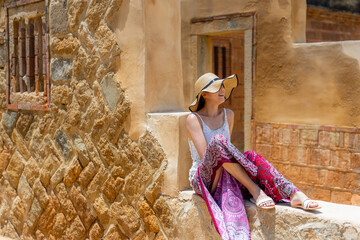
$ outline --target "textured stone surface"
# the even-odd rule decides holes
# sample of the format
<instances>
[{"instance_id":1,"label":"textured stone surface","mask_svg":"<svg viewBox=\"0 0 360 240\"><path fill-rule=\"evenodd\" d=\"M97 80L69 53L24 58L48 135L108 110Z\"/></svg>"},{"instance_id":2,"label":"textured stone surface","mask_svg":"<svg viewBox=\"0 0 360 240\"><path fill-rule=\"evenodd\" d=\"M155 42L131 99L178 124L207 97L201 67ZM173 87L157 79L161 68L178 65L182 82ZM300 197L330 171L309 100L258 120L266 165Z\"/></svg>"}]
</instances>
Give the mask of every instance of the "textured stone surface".
<instances>
[{"instance_id":1,"label":"textured stone surface","mask_svg":"<svg viewBox=\"0 0 360 240\"><path fill-rule=\"evenodd\" d=\"M119 98L121 92L116 83L113 74L108 74L102 79L101 84L103 93L111 109L114 109Z\"/></svg>"},{"instance_id":2,"label":"textured stone surface","mask_svg":"<svg viewBox=\"0 0 360 240\"><path fill-rule=\"evenodd\" d=\"M62 58L55 58L51 60L51 66L52 80L55 81L68 80L70 79L71 61L70 59Z\"/></svg>"},{"instance_id":3,"label":"textured stone surface","mask_svg":"<svg viewBox=\"0 0 360 240\"><path fill-rule=\"evenodd\" d=\"M68 31L68 15L66 7L66 1L60 1L54 2L54 1L50 3L50 10L49 8L50 15L49 13L50 19L50 31L52 34L56 34L63 33Z\"/></svg>"},{"instance_id":4,"label":"textured stone surface","mask_svg":"<svg viewBox=\"0 0 360 240\"><path fill-rule=\"evenodd\" d=\"M1 175L2 173L6 168L9 162L10 155L7 150L3 150L0 154L0 171Z\"/></svg>"},{"instance_id":5,"label":"textured stone surface","mask_svg":"<svg viewBox=\"0 0 360 240\"><path fill-rule=\"evenodd\" d=\"M70 55L70 56L74 55L76 51L80 46L80 42L75 38L71 35L70 35L63 38L53 38L52 41L51 45L52 51L53 54L64 55Z\"/></svg>"},{"instance_id":6,"label":"textured stone surface","mask_svg":"<svg viewBox=\"0 0 360 240\"><path fill-rule=\"evenodd\" d=\"M67 136L64 132L60 130L56 135L55 140L56 144L57 143L61 150L65 159L69 159L71 148L72 150L70 142Z\"/></svg>"},{"instance_id":7,"label":"textured stone surface","mask_svg":"<svg viewBox=\"0 0 360 240\"><path fill-rule=\"evenodd\" d=\"M17 188L18 182L25 165L24 163L25 161L21 155L16 151L11 158L7 168L6 170L9 181L14 188Z\"/></svg>"},{"instance_id":8,"label":"textured stone surface","mask_svg":"<svg viewBox=\"0 0 360 240\"><path fill-rule=\"evenodd\" d=\"M2 123L4 126L7 133L11 133L13 130L18 117L18 113L16 112L10 111L6 111L8 112L4 112L2 116Z\"/></svg>"},{"instance_id":9,"label":"textured stone surface","mask_svg":"<svg viewBox=\"0 0 360 240\"><path fill-rule=\"evenodd\" d=\"M124 205L120 203L116 202L111 206L111 213L113 217L118 223L124 234L126 234L128 237L132 235L140 226L140 222L138 217L134 208L129 205Z\"/></svg>"}]
</instances>

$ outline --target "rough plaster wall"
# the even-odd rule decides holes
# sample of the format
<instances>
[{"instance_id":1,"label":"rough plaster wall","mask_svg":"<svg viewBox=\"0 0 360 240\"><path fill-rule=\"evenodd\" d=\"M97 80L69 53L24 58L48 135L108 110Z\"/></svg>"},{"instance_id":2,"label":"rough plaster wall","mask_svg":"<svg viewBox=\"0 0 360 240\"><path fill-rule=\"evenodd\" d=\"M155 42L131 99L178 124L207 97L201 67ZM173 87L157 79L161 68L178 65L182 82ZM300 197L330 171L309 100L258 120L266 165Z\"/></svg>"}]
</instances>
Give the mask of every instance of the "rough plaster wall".
<instances>
[{"instance_id":1,"label":"rough plaster wall","mask_svg":"<svg viewBox=\"0 0 360 240\"><path fill-rule=\"evenodd\" d=\"M293 44L291 36L291 0L247 1L237 1L233 0L219 1L201 1L183 0L183 25L189 24L190 19L194 17L206 17L240 12L257 11L257 32L255 93L255 120L259 122L271 122L294 123L359 127L360 123L360 99L357 94L360 90L359 69L358 60L345 54L341 45L325 46L317 45L309 47L298 47ZM189 106L194 94L192 90L184 89L185 95L185 106ZM186 31L182 41L188 44L183 47L183 56L191 55L190 44L186 38ZM184 76L192 76L184 74L194 71L192 63L183 63ZM195 80L188 77L184 81L184 86L191 89ZM189 27L183 26L184 30L190 32ZM354 48L354 52L360 49Z\"/></svg>"},{"instance_id":2,"label":"rough plaster wall","mask_svg":"<svg viewBox=\"0 0 360 240\"><path fill-rule=\"evenodd\" d=\"M133 68L124 61L129 60L132 64L143 57L143 47L134 45L141 43L144 35L141 26L132 32L131 42L118 34L142 21L140 16L133 13L142 13L141 2L135 0L131 1L107 0L60 0L50 2L50 34L51 70L57 77L52 79L51 94L51 107L49 112L11 112L5 110L5 65L0 66L0 209L0 235L16 239L153 239L178 239L177 221L166 196L161 196L160 191L163 179L163 172L167 163L164 152L158 142L148 130L133 141L126 129L126 121L131 121L131 102L128 97L125 87L132 88L121 81L125 77L132 79L140 77L139 86L143 86L141 78L141 60L138 68ZM0 48L4 49L4 33L1 32ZM124 14L122 21L118 22L119 14Z\"/></svg>"}]
</instances>

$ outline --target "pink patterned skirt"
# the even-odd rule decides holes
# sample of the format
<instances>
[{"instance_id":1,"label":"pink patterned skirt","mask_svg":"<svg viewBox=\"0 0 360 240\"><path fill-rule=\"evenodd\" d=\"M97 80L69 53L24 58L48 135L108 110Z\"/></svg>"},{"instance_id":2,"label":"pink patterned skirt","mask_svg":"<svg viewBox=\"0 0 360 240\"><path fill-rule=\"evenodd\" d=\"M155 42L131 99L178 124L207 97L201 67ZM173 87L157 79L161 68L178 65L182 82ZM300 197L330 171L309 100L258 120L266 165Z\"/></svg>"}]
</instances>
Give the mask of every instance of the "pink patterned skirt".
<instances>
[{"instance_id":1,"label":"pink patterned skirt","mask_svg":"<svg viewBox=\"0 0 360 240\"><path fill-rule=\"evenodd\" d=\"M222 135L215 135L211 140L208 146L201 163L191 184L196 193L203 197L206 203L216 229L224 240L252 239L244 205L244 199L252 197L246 188L231 175L226 170L222 169L215 193L212 196L209 191L212 185L216 171L226 162L239 163L245 170L253 181L269 196L276 202L282 199L288 199L290 195L300 190L279 173L266 159L252 151L248 151L243 154Z\"/></svg>"}]
</instances>

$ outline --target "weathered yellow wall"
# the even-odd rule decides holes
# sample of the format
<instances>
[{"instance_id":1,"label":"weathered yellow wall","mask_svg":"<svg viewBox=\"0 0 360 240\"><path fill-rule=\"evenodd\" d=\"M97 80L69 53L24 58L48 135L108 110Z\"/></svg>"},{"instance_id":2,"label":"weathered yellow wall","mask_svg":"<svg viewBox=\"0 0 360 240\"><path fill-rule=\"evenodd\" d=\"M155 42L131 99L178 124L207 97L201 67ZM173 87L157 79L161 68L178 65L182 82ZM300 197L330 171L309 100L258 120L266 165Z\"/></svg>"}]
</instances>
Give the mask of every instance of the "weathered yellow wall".
<instances>
[{"instance_id":1,"label":"weathered yellow wall","mask_svg":"<svg viewBox=\"0 0 360 240\"><path fill-rule=\"evenodd\" d=\"M360 81L359 58L347 54L342 45L335 43L331 46L314 45L310 46L294 45L293 40L300 42L302 35L298 32L304 27L299 16L303 9L298 11L292 10L292 1L288 0L254 1L238 1L234 0L218 1L201 1L183 0L183 17L183 54L185 58L191 54L188 36L191 18L207 17L242 12L253 11L257 12L256 78L255 83L255 121L262 122L295 123L325 125L346 126L360 126L360 112L358 92L360 91ZM193 87L194 80L190 72L194 71L193 63L183 62L184 80L185 106L189 105L194 96ZM351 52L360 52L360 44L351 46ZM290 22L295 18L297 22ZM298 15L292 17L292 13ZM291 30L294 24L294 31Z\"/></svg>"}]
</instances>

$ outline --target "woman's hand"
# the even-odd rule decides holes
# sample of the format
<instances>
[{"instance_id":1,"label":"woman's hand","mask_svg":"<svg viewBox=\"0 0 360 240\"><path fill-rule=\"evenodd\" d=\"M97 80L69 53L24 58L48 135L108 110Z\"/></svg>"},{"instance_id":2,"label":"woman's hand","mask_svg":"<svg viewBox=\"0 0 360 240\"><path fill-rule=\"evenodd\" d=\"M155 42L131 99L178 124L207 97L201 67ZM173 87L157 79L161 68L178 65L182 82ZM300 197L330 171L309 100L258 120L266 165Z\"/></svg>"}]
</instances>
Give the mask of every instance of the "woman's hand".
<instances>
[{"instance_id":1,"label":"woman's hand","mask_svg":"<svg viewBox=\"0 0 360 240\"><path fill-rule=\"evenodd\" d=\"M203 133L202 128L201 122L195 114L191 113L187 117L186 121L186 125L188 136L191 139L194 144L197 151L201 159L202 159L205 153L207 146L205 138Z\"/></svg>"}]
</instances>

